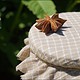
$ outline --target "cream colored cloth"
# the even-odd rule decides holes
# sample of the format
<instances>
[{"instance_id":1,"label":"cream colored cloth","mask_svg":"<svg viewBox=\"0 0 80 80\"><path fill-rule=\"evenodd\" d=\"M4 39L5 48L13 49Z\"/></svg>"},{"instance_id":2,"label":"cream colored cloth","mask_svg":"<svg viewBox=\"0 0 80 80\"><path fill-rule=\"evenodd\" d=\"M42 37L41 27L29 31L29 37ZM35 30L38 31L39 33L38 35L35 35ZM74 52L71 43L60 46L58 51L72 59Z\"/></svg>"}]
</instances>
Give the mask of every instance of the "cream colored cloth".
<instances>
[{"instance_id":1,"label":"cream colored cloth","mask_svg":"<svg viewBox=\"0 0 80 80\"><path fill-rule=\"evenodd\" d=\"M25 74L21 75L21 77L22 80L80 80L80 12L70 12L66 13L61 13L60 16L61 17L68 20L67 21L62 27L64 27L61 29L56 33L51 34L47 35L46 35L42 32L41 32L36 28L35 27L35 23L32 27L29 32L29 38L26 38L24 41L25 45L26 44L20 51L17 55L18 59L22 61L19 65L16 66L16 70L18 71L18 70Z\"/></svg>"},{"instance_id":2,"label":"cream colored cloth","mask_svg":"<svg viewBox=\"0 0 80 80\"><path fill-rule=\"evenodd\" d=\"M59 72L59 70L55 73L54 78L53 80L80 80L80 70L74 70L76 69L72 70L64 69L66 70L60 70Z\"/></svg>"},{"instance_id":3,"label":"cream colored cloth","mask_svg":"<svg viewBox=\"0 0 80 80\"><path fill-rule=\"evenodd\" d=\"M26 45L27 46L23 47L17 55L18 59L22 61L18 66L17 64L16 71L20 70L18 71L22 71L20 72L24 73L24 75L21 75L21 79L24 80L53 80L54 76L55 71L56 73L56 68L51 67L49 66L37 57L36 56L36 55L31 52L30 51L28 40L28 39L27 37L24 41L24 42Z\"/></svg>"},{"instance_id":4,"label":"cream colored cloth","mask_svg":"<svg viewBox=\"0 0 80 80\"><path fill-rule=\"evenodd\" d=\"M46 35L35 27L35 26L37 23L34 24L31 28L29 32L29 40L30 48L39 58L48 63L53 65L60 66L67 68L76 68L80 69L80 12L68 12L64 13L60 13L59 16L59 17L67 20L62 27L62 28L55 33L50 33Z\"/></svg>"},{"instance_id":5,"label":"cream colored cloth","mask_svg":"<svg viewBox=\"0 0 80 80\"><path fill-rule=\"evenodd\" d=\"M27 51L30 50L29 47L25 47L30 45L28 44L24 47L23 47L17 56L19 60L23 60L22 61L19 65L18 64L16 68L17 72L18 70L22 72L23 73L25 74L21 75L21 79L24 80L71 80L69 79L74 80L80 80L80 70L73 69L71 70L72 69L67 69L60 67L56 68L58 67L53 67L49 65L43 61L38 58L34 53ZM24 56L27 54L28 54L28 56ZM22 56L24 57L21 57Z\"/></svg>"},{"instance_id":6,"label":"cream colored cloth","mask_svg":"<svg viewBox=\"0 0 80 80\"><path fill-rule=\"evenodd\" d=\"M30 52L30 56L28 57L24 60L16 67L16 71L20 70L20 71L24 73L24 75L21 75L21 79L24 80L53 80L54 76L54 74L56 71L56 69L47 65L47 64L40 60L39 61L39 57L38 59L32 52ZM23 49L24 49L24 48L23 47ZM22 50L21 51L22 53ZM23 50L23 52L24 52L24 51ZM20 56L20 58L21 58L21 57Z\"/></svg>"},{"instance_id":7,"label":"cream colored cloth","mask_svg":"<svg viewBox=\"0 0 80 80\"><path fill-rule=\"evenodd\" d=\"M80 80L80 70L72 69L73 70L59 68L59 69L55 67L52 67L42 61L38 58L31 52L30 51L30 56L28 57L19 64L16 68L17 72L19 70L23 73L25 74L21 75L21 79L24 80L71 80L69 79L74 80Z\"/></svg>"}]
</instances>

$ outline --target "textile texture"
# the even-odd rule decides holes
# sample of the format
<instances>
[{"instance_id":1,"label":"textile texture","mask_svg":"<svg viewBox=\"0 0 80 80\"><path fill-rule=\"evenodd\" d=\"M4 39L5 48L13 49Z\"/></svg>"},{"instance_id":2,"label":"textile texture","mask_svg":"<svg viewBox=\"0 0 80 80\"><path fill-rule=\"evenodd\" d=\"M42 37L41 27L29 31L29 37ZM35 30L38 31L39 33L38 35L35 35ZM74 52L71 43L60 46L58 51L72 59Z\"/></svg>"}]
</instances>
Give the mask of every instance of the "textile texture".
<instances>
[{"instance_id":1,"label":"textile texture","mask_svg":"<svg viewBox=\"0 0 80 80\"><path fill-rule=\"evenodd\" d=\"M21 75L21 79L24 80L80 80L80 70L72 69L67 69L59 67L60 68L54 67L53 67L47 64L43 61L38 58L34 53L30 52L30 56L28 57L24 60L18 65L17 65L16 69L18 72L18 70L22 72L23 73L25 74Z\"/></svg>"},{"instance_id":2,"label":"textile texture","mask_svg":"<svg viewBox=\"0 0 80 80\"><path fill-rule=\"evenodd\" d=\"M29 41L30 47L33 52L34 53L41 59L46 62L52 65L61 66L67 68L76 68L80 69L80 12L69 12L65 13L61 13L59 16L59 17L67 20L60 30L59 30L55 33L49 33L48 35L44 35L46 34L38 30L35 26L37 23L35 23L32 27L29 32Z\"/></svg>"},{"instance_id":3,"label":"textile texture","mask_svg":"<svg viewBox=\"0 0 80 80\"><path fill-rule=\"evenodd\" d=\"M21 79L24 80L80 80L80 24L80 12L69 12L67 13L60 13L60 17L67 20L67 21L57 33L50 33L47 35L45 35L45 33L39 31L35 26L37 23L34 24L31 28L29 32L29 37L25 39L24 40L25 45L20 51L17 55L18 59L22 61L21 63L16 66L16 71L18 71L18 70L24 74L22 76L21 74Z\"/></svg>"}]
</instances>

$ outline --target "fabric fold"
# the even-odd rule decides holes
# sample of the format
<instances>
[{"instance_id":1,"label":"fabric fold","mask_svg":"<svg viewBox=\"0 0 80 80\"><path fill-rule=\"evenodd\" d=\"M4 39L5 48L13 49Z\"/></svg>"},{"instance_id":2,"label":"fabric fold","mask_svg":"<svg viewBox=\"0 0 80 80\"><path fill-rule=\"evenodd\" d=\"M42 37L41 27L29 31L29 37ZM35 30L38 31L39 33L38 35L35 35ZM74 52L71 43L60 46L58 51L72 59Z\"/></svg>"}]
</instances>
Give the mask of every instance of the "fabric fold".
<instances>
[{"instance_id":1,"label":"fabric fold","mask_svg":"<svg viewBox=\"0 0 80 80\"><path fill-rule=\"evenodd\" d=\"M47 67L47 66L44 62L43 64L39 66L38 66L36 69L34 65L34 69L27 72L26 74L22 75L21 74L21 79L24 80L33 80L41 74L46 71Z\"/></svg>"},{"instance_id":2,"label":"fabric fold","mask_svg":"<svg viewBox=\"0 0 80 80\"><path fill-rule=\"evenodd\" d=\"M65 69L61 68L53 67L49 65L37 57L34 53L30 52L28 57L25 57L25 58L20 64L16 66L16 71L18 71L18 70L22 72L23 73L25 74L21 75L21 79L24 80L71 80L69 79L79 80L80 78L80 70L72 69L67 69L63 68ZM21 53L25 52L23 51L25 50L21 51ZM27 52L24 53L27 54Z\"/></svg>"},{"instance_id":3,"label":"fabric fold","mask_svg":"<svg viewBox=\"0 0 80 80\"><path fill-rule=\"evenodd\" d=\"M29 44L29 38L25 38L24 40L24 44L27 45Z\"/></svg>"},{"instance_id":4,"label":"fabric fold","mask_svg":"<svg viewBox=\"0 0 80 80\"><path fill-rule=\"evenodd\" d=\"M48 65L48 67L44 73L38 76L35 80L53 80L54 79L54 75L56 72L56 68L50 67Z\"/></svg>"},{"instance_id":5,"label":"fabric fold","mask_svg":"<svg viewBox=\"0 0 80 80\"><path fill-rule=\"evenodd\" d=\"M54 76L54 80L80 80L80 70L74 70L76 69L71 70L65 69L67 70L61 70L56 72Z\"/></svg>"},{"instance_id":6,"label":"fabric fold","mask_svg":"<svg viewBox=\"0 0 80 80\"><path fill-rule=\"evenodd\" d=\"M22 61L30 55L30 49L29 45L25 45L27 46L23 47L17 55L17 58Z\"/></svg>"},{"instance_id":7,"label":"fabric fold","mask_svg":"<svg viewBox=\"0 0 80 80\"><path fill-rule=\"evenodd\" d=\"M20 70L21 72L25 73L30 70L33 69L34 69L34 67L38 66L42 63L40 61L38 65L35 64L40 60L37 58L36 57L33 53L30 52L30 56L28 57L18 65L17 64L16 71Z\"/></svg>"}]
</instances>

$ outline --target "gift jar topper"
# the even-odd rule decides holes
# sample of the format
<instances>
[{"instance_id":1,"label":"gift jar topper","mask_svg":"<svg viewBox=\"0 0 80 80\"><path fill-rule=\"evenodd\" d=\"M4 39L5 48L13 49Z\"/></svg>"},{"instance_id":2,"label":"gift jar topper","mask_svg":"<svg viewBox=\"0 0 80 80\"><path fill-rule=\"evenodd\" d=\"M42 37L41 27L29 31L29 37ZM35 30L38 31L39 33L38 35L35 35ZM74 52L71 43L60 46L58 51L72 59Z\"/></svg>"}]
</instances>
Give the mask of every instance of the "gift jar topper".
<instances>
[{"instance_id":1,"label":"gift jar topper","mask_svg":"<svg viewBox=\"0 0 80 80\"><path fill-rule=\"evenodd\" d=\"M59 18L59 14L55 13L57 14L52 15L51 19L49 16L47 16L43 19L39 19L35 21L38 23L34 26L46 34L48 34L51 30L53 32L57 32L67 20L65 20L61 18Z\"/></svg>"}]
</instances>

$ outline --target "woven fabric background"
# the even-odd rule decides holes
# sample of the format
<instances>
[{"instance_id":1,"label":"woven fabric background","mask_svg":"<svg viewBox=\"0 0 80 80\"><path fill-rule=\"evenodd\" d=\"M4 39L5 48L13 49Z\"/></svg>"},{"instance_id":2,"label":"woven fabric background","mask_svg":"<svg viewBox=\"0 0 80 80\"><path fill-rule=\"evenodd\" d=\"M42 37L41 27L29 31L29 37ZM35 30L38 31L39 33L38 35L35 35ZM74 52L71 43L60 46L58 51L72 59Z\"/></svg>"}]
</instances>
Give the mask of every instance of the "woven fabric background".
<instances>
[{"instance_id":1,"label":"woven fabric background","mask_svg":"<svg viewBox=\"0 0 80 80\"><path fill-rule=\"evenodd\" d=\"M48 35L44 35L46 34L38 30L35 26L37 23L35 23L32 27L29 32L29 44L32 51L34 53L42 60L45 62L46 62L52 65L61 66L67 68L76 68L80 69L80 12L69 12L65 13L60 13L59 17L67 20L60 30L57 31L57 33L49 33Z\"/></svg>"}]
</instances>

